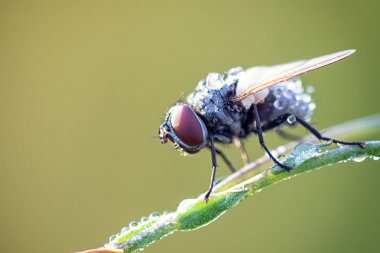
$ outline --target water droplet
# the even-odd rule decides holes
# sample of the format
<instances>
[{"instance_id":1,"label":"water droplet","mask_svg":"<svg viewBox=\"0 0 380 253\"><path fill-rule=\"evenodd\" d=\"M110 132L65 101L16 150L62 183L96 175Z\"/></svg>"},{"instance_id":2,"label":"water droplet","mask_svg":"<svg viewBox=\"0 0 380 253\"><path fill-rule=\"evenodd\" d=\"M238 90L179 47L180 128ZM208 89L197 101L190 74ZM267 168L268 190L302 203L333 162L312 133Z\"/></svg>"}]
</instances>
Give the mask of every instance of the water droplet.
<instances>
[{"instance_id":1,"label":"water droplet","mask_svg":"<svg viewBox=\"0 0 380 253\"><path fill-rule=\"evenodd\" d=\"M278 110L283 110L287 105L287 100L283 98L278 98L274 103L274 107Z\"/></svg>"},{"instance_id":2,"label":"water droplet","mask_svg":"<svg viewBox=\"0 0 380 253\"><path fill-rule=\"evenodd\" d=\"M223 79L221 75L218 73L209 73L206 79L208 85L211 89L215 90L219 89L225 84Z\"/></svg>"},{"instance_id":3,"label":"water droplet","mask_svg":"<svg viewBox=\"0 0 380 253\"><path fill-rule=\"evenodd\" d=\"M365 155L361 155L361 156L356 157L352 159L353 161L357 162L361 162L365 160L366 158L366 156Z\"/></svg>"},{"instance_id":4,"label":"water droplet","mask_svg":"<svg viewBox=\"0 0 380 253\"><path fill-rule=\"evenodd\" d=\"M315 103L311 103L308 105L308 109L312 111L316 109L316 104Z\"/></svg>"},{"instance_id":5,"label":"water droplet","mask_svg":"<svg viewBox=\"0 0 380 253\"><path fill-rule=\"evenodd\" d=\"M313 86L309 86L306 88L306 92L309 94L312 94L314 91L314 87Z\"/></svg>"},{"instance_id":6,"label":"water droplet","mask_svg":"<svg viewBox=\"0 0 380 253\"><path fill-rule=\"evenodd\" d=\"M283 93L283 96L288 99L292 99L294 95L294 92L290 89L285 89Z\"/></svg>"},{"instance_id":7,"label":"water droplet","mask_svg":"<svg viewBox=\"0 0 380 253\"><path fill-rule=\"evenodd\" d=\"M275 97L281 97L282 95L282 94L284 87L282 86L277 86L275 89L274 87L273 94Z\"/></svg>"},{"instance_id":8,"label":"water droplet","mask_svg":"<svg viewBox=\"0 0 380 253\"><path fill-rule=\"evenodd\" d=\"M109 241L114 241L112 240L116 239L116 235L112 235L109 237Z\"/></svg>"},{"instance_id":9,"label":"water droplet","mask_svg":"<svg viewBox=\"0 0 380 253\"><path fill-rule=\"evenodd\" d=\"M143 223L148 221L150 219L147 217L142 217L141 219L141 223L142 221Z\"/></svg>"},{"instance_id":10,"label":"water droplet","mask_svg":"<svg viewBox=\"0 0 380 253\"><path fill-rule=\"evenodd\" d=\"M255 192L258 193L259 193L263 190L261 189L259 189Z\"/></svg>"},{"instance_id":11,"label":"water droplet","mask_svg":"<svg viewBox=\"0 0 380 253\"><path fill-rule=\"evenodd\" d=\"M292 125L297 121L295 116L294 115L290 115L289 117L288 115L287 122L291 125Z\"/></svg>"},{"instance_id":12,"label":"water droplet","mask_svg":"<svg viewBox=\"0 0 380 253\"><path fill-rule=\"evenodd\" d=\"M129 228L131 229L135 229L134 228L138 227L139 224L137 223L139 222L133 221L129 224Z\"/></svg>"},{"instance_id":13,"label":"water droplet","mask_svg":"<svg viewBox=\"0 0 380 253\"><path fill-rule=\"evenodd\" d=\"M150 214L149 218L152 219L156 219L161 216L161 214L157 212L154 212Z\"/></svg>"},{"instance_id":14,"label":"water droplet","mask_svg":"<svg viewBox=\"0 0 380 253\"><path fill-rule=\"evenodd\" d=\"M281 162L285 161L287 156L283 154L282 154L278 156L277 159L277 160Z\"/></svg>"},{"instance_id":15,"label":"water droplet","mask_svg":"<svg viewBox=\"0 0 380 253\"><path fill-rule=\"evenodd\" d=\"M196 90L201 90L205 84L205 80L200 80L202 81L199 81L196 87Z\"/></svg>"},{"instance_id":16,"label":"water droplet","mask_svg":"<svg viewBox=\"0 0 380 253\"><path fill-rule=\"evenodd\" d=\"M379 160L380 160L380 157L378 156L371 156L372 159L376 161Z\"/></svg>"},{"instance_id":17,"label":"water droplet","mask_svg":"<svg viewBox=\"0 0 380 253\"><path fill-rule=\"evenodd\" d=\"M124 227L121 229L121 233L125 233L130 229L128 227Z\"/></svg>"},{"instance_id":18,"label":"water droplet","mask_svg":"<svg viewBox=\"0 0 380 253\"><path fill-rule=\"evenodd\" d=\"M311 101L311 97L309 95L305 94L303 95L302 96L302 101L305 103L310 103Z\"/></svg>"}]
</instances>

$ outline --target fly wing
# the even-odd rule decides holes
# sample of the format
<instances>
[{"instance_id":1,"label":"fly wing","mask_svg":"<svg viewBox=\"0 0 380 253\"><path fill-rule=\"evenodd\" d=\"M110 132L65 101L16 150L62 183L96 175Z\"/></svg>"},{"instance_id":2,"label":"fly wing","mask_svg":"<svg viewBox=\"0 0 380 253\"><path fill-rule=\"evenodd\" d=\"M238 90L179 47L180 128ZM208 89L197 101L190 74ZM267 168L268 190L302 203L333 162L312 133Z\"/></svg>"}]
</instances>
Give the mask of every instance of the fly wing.
<instances>
[{"instance_id":1,"label":"fly wing","mask_svg":"<svg viewBox=\"0 0 380 253\"><path fill-rule=\"evenodd\" d=\"M314 70L328 65L343 59L354 53L356 51L354 49L342 51L335 53L306 60L299 61L268 67L257 67L249 69L243 75L241 80L239 78L240 92L238 88L237 95L232 100L234 103L239 102L250 96L266 89L274 85L288 80ZM243 92L241 88L247 88Z\"/></svg>"},{"instance_id":2,"label":"fly wing","mask_svg":"<svg viewBox=\"0 0 380 253\"><path fill-rule=\"evenodd\" d=\"M245 94L248 90L258 86L270 78L277 76L287 70L295 68L306 62L304 61L299 61L295 62L278 65L272 66L257 66L247 69L239 75L239 80L236 87L236 96L240 97L238 96ZM252 104L256 104L261 102L265 100L265 99L269 93L269 89L264 89L248 96L240 101L248 110Z\"/></svg>"}]
</instances>

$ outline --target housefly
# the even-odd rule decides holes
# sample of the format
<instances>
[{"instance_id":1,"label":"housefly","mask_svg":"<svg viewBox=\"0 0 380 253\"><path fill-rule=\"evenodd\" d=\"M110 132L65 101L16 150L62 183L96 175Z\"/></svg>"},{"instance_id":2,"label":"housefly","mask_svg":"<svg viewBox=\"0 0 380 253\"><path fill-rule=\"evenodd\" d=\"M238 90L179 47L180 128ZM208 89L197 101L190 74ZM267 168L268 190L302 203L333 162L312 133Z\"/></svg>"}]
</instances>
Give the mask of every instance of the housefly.
<instances>
[{"instance_id":1,"label":"housefly","mask_svg":"<svg viewBox=\"0 0 380 253\"><path fill-rule=\"evenodd\" d=\"M159 129L159 137L162 144L170 140L179 151L192 154L197 152L206 147L211 150L212 166L211 182L203 200L207 202L214 185L217 165L216 156L219 155L226 163L233 172L234 168L222 151L215 147L215 142L226 143L235 143L240 150L244 162L248 162L247 155L242 140L253 133L257 135L261 146L277 166L289 172L293 169L278 161L276 157L271 153L264 141L263 132L276 128L285 123L293 125L298 123L308 130L319 140L330 141L337 144L362 146L362 142L346 142L326 137L308 123L315 107L309 92L303 88L302 83L298 76L341 60L353 54L356 50L347 50L315 58L272 66L258 66L246 69L239 67L231 68L223 74L215 73L209 73L207 77L199 82L194 92L187 97L185 102L178 102L167 112L166 117Z\"/></svg>"}]
</instances>

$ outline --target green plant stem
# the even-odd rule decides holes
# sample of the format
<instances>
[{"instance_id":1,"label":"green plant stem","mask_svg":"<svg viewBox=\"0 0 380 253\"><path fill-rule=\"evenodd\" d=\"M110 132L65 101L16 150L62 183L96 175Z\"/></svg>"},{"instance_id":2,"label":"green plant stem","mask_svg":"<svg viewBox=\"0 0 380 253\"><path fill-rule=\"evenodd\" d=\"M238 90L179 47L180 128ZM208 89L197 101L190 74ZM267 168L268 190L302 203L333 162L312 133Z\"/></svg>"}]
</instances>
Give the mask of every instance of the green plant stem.
<instances>
[{"instance_id":1,"label":"green plant stem","mask_svg":"<svg viewBox=\"0 0 380 253\"><path fill-rule=\"evenodd\" d=\"M297 145L298 142L293 142L276 152L280 154L293 150L284 163L296 169L289 173L285 172L276 166L270 168L269 159L265 156L246 166L223 180L217 185L207 204L203 202L204 193L193 199L186 199L179 204L176 211L160 214L154 213L147 217L142 218L140 222L133 222L119 233L110 237L109 241L104 247L87 251L87 253L130 252L143 249L152 243L176 231L187 231L197 229L207 225L214 221L232 207L236 205L249 196L260 191L265 187L303 173L328 165L350 160L359 161L369 158L376 160L380 159L380 141L366 141L363 148L356 146L336 146L332 150L330 144L313 144L308 142ZM379 132L380 126L380 115L374 115L334 127L328 132L328 136L336 138L349 135L354 138L374 131ZM302 142L311 140L311 136L303 137Z\"/></svg>"},{"instance_id":2,"label":"green plant stem","mask_svg":"<svg viewBox=\"0 0 380 253\"><path fill-rule=\"evenodd\" d=\"M377 114L366 117L360 119L354 120L332 127L325 131L323 131L327 136L338 139L354 139L365 138L366 136L361 135L369 135L373 132L379 132L380 124L380 114ZM271 166L271 162L270 158L266 154L260 158L237 171L226 178L220 183L214 187L214 192L219 192L227 189L237 184L242 182L247 179L252 177L267 168ZM276 150L278 156L288 153L297 145L304 142L311 142L316 141L316 138L311 134L304 137L299 140L291 142L281 148Z\"/></svg>"}]
</instances>

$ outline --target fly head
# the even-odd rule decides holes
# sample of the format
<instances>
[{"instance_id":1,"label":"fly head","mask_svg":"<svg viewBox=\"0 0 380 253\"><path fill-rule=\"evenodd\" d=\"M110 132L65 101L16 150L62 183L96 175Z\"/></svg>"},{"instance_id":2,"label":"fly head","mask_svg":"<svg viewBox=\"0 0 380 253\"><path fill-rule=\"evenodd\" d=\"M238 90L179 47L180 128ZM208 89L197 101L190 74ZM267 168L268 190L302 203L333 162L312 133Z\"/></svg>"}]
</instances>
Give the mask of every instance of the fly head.
<instances>
[{"instance_id":1,"label":"fly head","mask_svg":"<svg viewBox=\"0 0 380 253\"><path fill-rule=\"evenodd\" d=\"M181 151L188 153L195 153L207 145L208 141L208 131L204 123L200 117L187 105L182 103L176 103L168 112L165 119L164 123L160 126L159 131L159 137L162 144L166 143L168 139L173 143L175 148Z\"/></svg>"}]
</instances>

